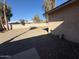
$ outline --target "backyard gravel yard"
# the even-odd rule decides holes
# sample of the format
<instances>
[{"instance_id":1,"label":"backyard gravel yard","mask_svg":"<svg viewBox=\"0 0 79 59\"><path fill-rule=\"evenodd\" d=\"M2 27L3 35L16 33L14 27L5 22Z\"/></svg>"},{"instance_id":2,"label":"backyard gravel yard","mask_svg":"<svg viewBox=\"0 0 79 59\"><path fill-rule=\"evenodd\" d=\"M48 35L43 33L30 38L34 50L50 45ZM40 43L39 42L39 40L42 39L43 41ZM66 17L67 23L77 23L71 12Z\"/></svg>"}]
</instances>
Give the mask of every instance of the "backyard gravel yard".
<instances>
[{"instance_id":1,"label":"backyard gravel yard","mask_svg":"<svg viewBox=\"0 0 79 59\"><path fill-rule=\"evenodd\" d=\"M79 59L79 44L78 43L74 43L75 42L67 41L67 40L62 40L62 39L55 39L55 38L53 38L51 34L47 34L47 32L41 28L37 28L38 29L30 30L30 32L27 32L23 34L23 36L21 35L20 37L17 37L19 40L17 40L16 39L14 41L7 41L1 44L0 44L0 55L9 55L9 56L12 56L28 50L28 49L35 48L37 50L37 52L41 59ZM37 36L35 36L36 34L35 33L39 34L42 33L42 35L37 35ZM28 36L29 34L30 33L30 36ZM34 35L33 37L32 34ZM29 37L27 38L27 36ZM31 33L33 33L31 34ZM0 58L0 59L2 59ZM42 32L43 32L43 33ZM27 34L28 33L28 34ZM24 36L25 36L25 37ZM21 37L22 37L22 38Z\"/></svg>"}]
</instances>

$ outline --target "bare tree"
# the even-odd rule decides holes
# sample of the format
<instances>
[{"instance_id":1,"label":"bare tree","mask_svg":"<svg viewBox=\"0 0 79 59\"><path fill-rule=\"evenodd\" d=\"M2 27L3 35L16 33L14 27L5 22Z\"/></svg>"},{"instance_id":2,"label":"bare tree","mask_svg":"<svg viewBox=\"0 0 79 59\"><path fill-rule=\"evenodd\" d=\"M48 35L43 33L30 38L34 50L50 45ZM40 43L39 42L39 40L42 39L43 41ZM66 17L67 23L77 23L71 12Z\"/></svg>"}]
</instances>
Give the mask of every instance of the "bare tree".
<instances>
[{"instance_id":1,"label":"bare tree","mask_svg":"<svg viewBox=\"0 0 79 59\"><path fill-rule=\"evenodd\" d=\"M37 15L35 15L32 20L33 20L34 23L40 23L40 17Z\"/></svg>"}]
</instances>

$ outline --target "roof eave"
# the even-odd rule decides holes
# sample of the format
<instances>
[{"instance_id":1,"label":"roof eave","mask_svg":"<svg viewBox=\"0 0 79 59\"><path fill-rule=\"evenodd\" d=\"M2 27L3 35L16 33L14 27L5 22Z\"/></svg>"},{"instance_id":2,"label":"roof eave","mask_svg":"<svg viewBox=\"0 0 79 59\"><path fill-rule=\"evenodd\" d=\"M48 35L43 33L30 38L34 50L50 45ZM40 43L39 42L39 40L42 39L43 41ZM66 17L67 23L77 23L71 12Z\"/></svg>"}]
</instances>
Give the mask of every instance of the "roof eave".
<instances>
[{"instance_id":1,"label":"roof eave","mask_svg":"<svg viewBox=\"0 0 79 59\"><path fill-rule=\"evenodd\" d=\"M55 8L44 13L43 15L50 14L50 13L60 9L61 8L62 8L78 0L71 1L73 0L68 0L68 1L60 5Z\"/></svg>"}]
</instances>

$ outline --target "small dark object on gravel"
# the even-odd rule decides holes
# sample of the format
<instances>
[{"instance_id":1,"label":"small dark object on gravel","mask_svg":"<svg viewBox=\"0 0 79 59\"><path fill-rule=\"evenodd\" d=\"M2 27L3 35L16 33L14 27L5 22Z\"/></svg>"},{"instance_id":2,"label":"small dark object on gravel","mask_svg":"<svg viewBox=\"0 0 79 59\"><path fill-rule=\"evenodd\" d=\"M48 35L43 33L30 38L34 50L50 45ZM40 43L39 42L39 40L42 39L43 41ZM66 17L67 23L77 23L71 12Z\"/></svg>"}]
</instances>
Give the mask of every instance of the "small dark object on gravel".
<instances>
[{"instance_id":1,"label":"small dark object on gravel","mask_svg":"<svg viewBox=\"0 0 79 59\"><path fill-rule=\"evenodd\" d=\"M49 28L45 28L45 29L42 30L46 30L48 33Z\"/></svg>"},{"instance_id":2,"label":"small dark object on gravel","mask_svg":"<svg viewBox=\"0 0 79 59\"><path fill-rule=\"evenodd\" d=\"M31 27L30 30L36 29L38 27Z\"/></svg>"}]
</instances>

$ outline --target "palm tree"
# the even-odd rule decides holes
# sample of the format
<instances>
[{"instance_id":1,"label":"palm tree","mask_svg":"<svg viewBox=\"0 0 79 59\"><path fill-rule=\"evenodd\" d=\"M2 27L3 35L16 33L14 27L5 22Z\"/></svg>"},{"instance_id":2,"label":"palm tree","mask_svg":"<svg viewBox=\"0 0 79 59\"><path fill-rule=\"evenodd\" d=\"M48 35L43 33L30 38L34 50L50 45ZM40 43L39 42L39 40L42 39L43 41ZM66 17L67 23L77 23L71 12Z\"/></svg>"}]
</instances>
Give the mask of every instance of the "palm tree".
<instances>
[{"instance_id":1,"label":"palm tree","mask_svg":"<svg viewBox=\"0 0 79 59\"><path fill-rule=\"evenodd\" d=\"M4 3L0 2L0 29L1 31L4 27L4 23L3 14L3 4Z\"/></svg>"},{"instance_id":2,"label":"palm tree","mask_svg":"<svg viewBox=\"0 0 79 59\"><path fill-rule=\"evenodd\" d=\"M43 8L45 12L46 12L54 8L55 6L55 0L44 0Z\"/></svg>"},{"instance_id":3,"label":"palm tree","mask_svg":"<svg viewBox=\"0 0 79 59\"><path fill-rule=\"evenodd\" d=\"M9 30L8 21L9 23L10 19L13 15L11 12L11 8L10 7L5 4L7 3L3 4L1 1L0 4L0 18L1 16L0 24L2 28L5 28L4 24L5 25L6 23L7 29L8 30Z\"/></svg>"},{"instance_id":4,"label":"palm tree","mask_svg":"<svg viewBox=\"0 0 79 59\"><path fill-rule=\"evenodd\" d=\"M9 8L6 4L6 0L4 0L4 6L3 10L5 23L7 27L7 30L9 30L9 27L8 22L9 22L11 17L13 16L11 12L11 8Z\"/></svg>"},{"instance_id":5,"label":"palm tree","mask_svg":"<svg viewBox=\"0 0 79 59\"><path fill-rule=\"evenodd\" d=\"M46 13L48 11L50 6L49 5L49 1L48 0L44 0L43 8Z\"/></svg>"}]
</instances>

